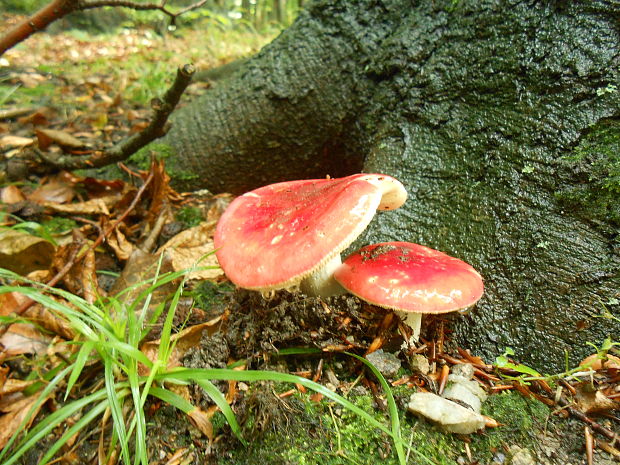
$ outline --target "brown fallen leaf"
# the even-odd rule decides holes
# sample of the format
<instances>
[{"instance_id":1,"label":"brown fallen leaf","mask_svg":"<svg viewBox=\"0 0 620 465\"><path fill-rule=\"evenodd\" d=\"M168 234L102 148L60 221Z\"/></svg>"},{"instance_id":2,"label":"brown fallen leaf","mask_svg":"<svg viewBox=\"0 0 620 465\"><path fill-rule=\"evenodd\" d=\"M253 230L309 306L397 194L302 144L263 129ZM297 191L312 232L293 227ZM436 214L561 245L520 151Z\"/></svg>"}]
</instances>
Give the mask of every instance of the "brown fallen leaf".
<instances>
[{"instance_id":1,"label":"brown fallen leaf","mask_svg":"<svg viewBox=\"0 0 620 465\"><path fill-rule=\"evenodd\" d=\"M607 369L611 368L616 369L620 369L620 358L610 354L606 355L605 360L597 355L599 354L592 354L581 361L579 365L581 366L589 364L589 367L593 370L598 371L604 368Z\"/></svg>"},{"instance_id":2,"label":"brown fallen leaf","mask_svg":"<svg viewBox=\"0 0 620 465\"><path fill-rule=\"evenodd\" d=\"M26 116L22 117L18 119L18 123L25 126L31 124L35 126L43 126L47 125L49 120L53 117L55 112L52 108L43 107L32 113Z\"/></svg>"},{"instance_id":3,"label":"brown fallen leaf","mask_svg":"<svg viewBox=\"0 0 620 465\"><path fill-rule=\"evenodd\" d=\"M32 201L42 204L49 202L64 204L72 200L75 195L75 191L74 188L59 177L55 177L48 182L40 186L31 193L27 198Z\"/></svg>"},{"instance_id":4,"label":"brown fallen leaf","mask_svg":"<svg viewBox=\"0 0 620 465\"><path fill-rule=\"evenodd\" d=\"M23 323L13 323L8 328L7 332L0 338L0 342L4 347L4 351L7 356L12 356L26 354L44 354L52 338L44 334L32 325Z\"/></svg>"},{"instance_id":5,"label":"brown fallen leaf","mask_svg":"<svg viewBox=\"0 0 620 465\"><path fill-rule=\"evenodd\" d=\"M40 149L45 151L54 143L59 146L65 151L69 151L72 149L79 149L86 148L87 144L68 133L63 131L50 129L36 129L35 131L38 141L38 145Z\"/></svg>"},{"instance_id":6,"label":"brown fallen leaf","mask_svg":"<svg viewBox=\"0 0 620 465\"><path fill-rule=\"evenodd\" d=\"M133 252L134 248L133 244L130 243L125 236L119 229L120 228L115 228L113 232L107 239L107 243L112 249L116 255L119 260L124 261L130 257Z\"/></svg>"},{"instance_id":7,"label":"brown fallen leaf","mask_svg":"<svg viewBox=\"0 0 620 465\"><path fill-rule=\"evenodd\" d=\"M188 279L214 279L224 274L220 267L214 254L213 235L215 230L216 222L211 220L210 222L204 222L195 227L183 231L172 238L160 248L159 253L166 251L170 256L172 261L172 265L175 271L190 269L196 266L200 268L193 271L188 275Z\"/></svg>"},{"instance_id":8,"label":"brown fallen leaf","mask_svg":"<svg viewBox=\"0 0 620 465\"><path fill-rule=\"evenodd\" d=\"M12 149L21 148L34 144L34 139L30 138L23 137L11 135L7 135L0 138L0 149L4 152L8 151Z\"/></svg>"},{"instance_id":9,"label":"brown fallen leaf","mask_svg":"<svg viewBox=\"0 0 620 465\"><path fill-rule=\"evenodd\" d=\"M199 345L200 341L205 330L211 335L216 331L221 320L221 315L210 321L184 329L184 330L171 336L171 343L177 342L167 360L167 368L171 369L175 367L181 366L181 360L190 349ZM160 346L160 340L145 342L140 349L146 356L150 360L154 362L158 358ZM147 367L142 367L141 375L148 375Z\"/></svg>"},{"instance_id":10,"label":"brown fallen leaf","mask_svg":"<svg viewBox=\"0 0 620 465\"><path fill-rule=\"evenodd\" d=\"M28 299L22 294L15 292L9 292L11 293L0 294L0 316L6 316L12 313L24 303Z\"/></svg>"},{"instance_id":11,"label":"brown fallen leaf","mask_svg":"<svg viewBox=\"0 0 620 465\"><path fill-rule=\"evenodd\" d=\"M213 440L213 426L210 420L210 417L208 413L198 407L194 407L192 411L188 412L188 415L196 427L211 441Z\"/></svg>"},{"instance_id":12,"label":"brown fallen leaf","mask_svg":"<svg viewBox=\"0 0 620 465\"><path fill-rule=\"evenodd\" d=\"M88 200L88 201L64 204L53 202L43 202L42 205L54 211L61 213L65 213L79 215L90 215L99 214L109 216L111 211L109 209L116 205L120 198L119 194L112 194L101 197Z\"/></svg>"},{"instance_id":13,"label":"brown fallen leaf","mask_svg":"<svg viewBox=\"0 0 620 465\"><path fill-rule=\"evenodd\" d=\"M195 405L192 411L186 413L192 421L192 422L210 441L213 440L213 427L210 420L218 408L209 408L206 412ZM170 385L169 389L186 400L191 403L191 396L187 385Z\"/></svg>"},{"instance_id":14,"label":"brown fallen leaf","mask_svg":"<svg viewBox=\"0 0 620 465\"><path fill-rule=\"evenodd\" d=\"M612 410L620 407L620 403L609 398L601 391L597 389L593 391L592 386L588 383L576 385L575 404L584 413L603 412Z\"/></svg>"},{"instance_id":15,"label":"brown fallen leaf","mask_svg":"<svg viewBox=\"0 0 620 465\"><path fill-rule=\"evenodd\" d=\"M123 270L110 290L108 295L113 295L128 305L133 304L136 299L149 287L153 284L153 278L157 273L161 274L172 271L171 261L167 253L161 258L161 266L159 256L145 252L140 249L136 248L127 261ZM179 283L178 279L157 287L150 295L149 314L163 301L167 300L175 291ZM137 311L141 311L142 302L136 306Z\"/></svg>"},{"instance_id":16,"label":"brown fallen leaf","mask_svg":"<svg viewBox=\"0 0 620 465\"><path fill-rule=\"evenodd\" d=\"M0 398L8 394L19 392L23 392L22 391L36 382L36 380L25 380L11 379L7 379L1 387L0 392Z\"/></svg>"},{"instance_id":17,"label":"brown fallen leaf","mask_svg":"<svg viewBox=\"0 0 620 465\"><path fill-rule=\"evenodd\" d=\"M40 403L38 408L31 412L31 408L36 404L39 399L39 395L33 395L19 400L8 405L4 411L6 413L0 417L0 449L2 449L11 437L18 432L18 429L22 422L31 414L25 425L25 429L28 429L36 417L40 409L45 402ZM49 394L48 398L53 395Z\"/></svg>"},{"instance_id":18,"label":"brown fallen leaf","mask_svg":"<svg viewBox=\"0 0 620 465\"><path fill-rule=\"evenodd\" d=\"M6 204L12 204L24 201L26 198L19 188L14 185L10 185L0 189L0 202Z\"/></svg>"},{"instance_id":19,"label":"brown fallen leaf","mask_svg":"<svg viewBox=\"0 0 620 465\"><path fill-rule=\"evenodd\" d=\"M11 229L0 230L0 267L8 269L24 276L34 270L47 269L51 262L52 257L54 253L54 246L49 242L39 237L33 236L22 231Z\"/></svg>"},{"instance_id":20,"label":"brown fallen leaf","mask_svg":"<svg viewBox=\"0 0 620 465\"><path fill-rule=\"evenodd\" d=\"M76 335L75 331L69 323L69 322L59 316L55 313L49 310L41 304L34 304L22 315L33 323L67 340L73 340ZM56 300L58 300L53 296L47 296Z\"/></svg>"}]
</instances>

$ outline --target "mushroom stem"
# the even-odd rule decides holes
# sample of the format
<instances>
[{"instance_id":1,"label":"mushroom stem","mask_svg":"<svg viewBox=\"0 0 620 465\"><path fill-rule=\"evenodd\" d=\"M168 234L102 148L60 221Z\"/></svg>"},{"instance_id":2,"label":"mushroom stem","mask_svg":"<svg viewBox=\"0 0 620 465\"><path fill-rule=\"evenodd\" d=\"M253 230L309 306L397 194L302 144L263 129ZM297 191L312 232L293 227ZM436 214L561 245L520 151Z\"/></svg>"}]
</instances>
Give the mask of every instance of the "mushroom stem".
<instances>
[{"instance_id":1,"label":"mushroom stem","mask_svg":"<svg viewBox=\"0 0 620 465\"><path fill-rule=\"evenodd\" d=\"M309 296L318 297L316 296L325 297L342 294L346 292L344 288L333 278L334 271L342 264L340 254L336 254L333 258L328 261L322 266L301 281L300 288L302 292Z\"/></svg>"},{"instance_id":2,"label":"mushroom stem","mask_svg":"<svg viewBox=\"0 0 620 465\"><path fill-rule=\"evenodd\" d=\"M409 326L412 330L412 335L408 342L411 345L415 344L419 339L420 332L421 328L422 317L422 313L411 312L395 310L396 314L406 326Z\"/></svg>"}]
</instances>

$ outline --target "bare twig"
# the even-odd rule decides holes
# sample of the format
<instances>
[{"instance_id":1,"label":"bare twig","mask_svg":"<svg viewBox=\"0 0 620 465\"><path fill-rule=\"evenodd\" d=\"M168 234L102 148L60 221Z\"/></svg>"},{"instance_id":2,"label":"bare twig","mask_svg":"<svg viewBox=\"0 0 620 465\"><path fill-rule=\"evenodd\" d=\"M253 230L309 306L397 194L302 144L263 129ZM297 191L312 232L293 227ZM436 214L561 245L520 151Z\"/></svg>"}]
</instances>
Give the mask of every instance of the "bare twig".
<instances>
[{"instance_id":1,"label":"bare twig","mask_svg":"<svg viewBox=\"0 0 620 465\"><path fill-rule=\"evenodd\" d=\"M28 18L16 25L0 38L0 56L8 50L40 30L45 29L48 25L72 12L77 10L78 0L52 0L52 1Z\"/></svg>"},{"instance_id":2,"label":"bare twig","mask_svg":"<svg viewBox=\"0 0 620 465\"><path fill-rule=\"evenodd\" d=\"M4 36L0 37L0 56L13 47L26 39L35 33L45 28L53 22L73 12L78 11L98 8L106 6L115 7L123 7L138 10L159 10L170 18L171 24L175 24L177 18L186 13L201 7L206 4L207 0L201 0L176 12L169 10L166 6L167 0L162 0L158 3L142 3L133 1L117 0L53 0L44 7L8 31Z\"/></svg>"},{"instance_id":3,"label":"bare twig","mask_svg":"<svg viewBox=\"0 0 620 465\"><path fill-rule=\"evenodd\" d=\"M53 159L39 150L38 155L48 165L56 169L71 170L101 167L124 160L152 141L165 135L169 128L167 121L169 116L178 103L182 94L189 84L195 71L195 67L189 63L178 69L174 83L168 90L162 99L153 99L152 104L154 115L152 120L147 127L140 132L122 141L116 145L102 152L97 152L94 156L87 158L79 158L69 155L64 155Z\"/></svg>"}]
</instances>

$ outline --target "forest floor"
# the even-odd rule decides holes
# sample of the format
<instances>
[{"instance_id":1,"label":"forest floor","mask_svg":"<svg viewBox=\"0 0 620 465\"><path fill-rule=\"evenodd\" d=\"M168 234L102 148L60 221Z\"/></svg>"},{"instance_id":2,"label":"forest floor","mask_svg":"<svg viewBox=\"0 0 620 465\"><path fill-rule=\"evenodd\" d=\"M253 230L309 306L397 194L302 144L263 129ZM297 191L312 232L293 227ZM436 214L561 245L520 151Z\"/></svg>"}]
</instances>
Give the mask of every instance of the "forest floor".
<instances>
[{"instance_id":1,"label":"forest floor","mask_svg":"<svg viewBox=\"0 0 620 465\"><path fill-rule=\"evenodd\" d=\"M164 160L154 160L143 150L113 171L63 173L42 177L30 175L16 183L3 181L0 192L0 267L12 272L0 272L0 354L0 463L38 463L49 448L59 445L55 457L59 463L121 463L124 453L139 455L140 446L131 439L123 451L123 430L145 430L144 453L150 464L387 464L606 465L620 461L617 442L620 364L611 345L592 352L606 360L544 376L504 355L495 360L484 361L450 342L450 319L428 318L418 347L401 348L407 331L391 313L363 303L354 297L314 298L282 291L267 300L258 293L236 290L225 278L210 254L215 223L232 197L205 193L176 193L170 186ZM43 153L82 156L113 144L143 129L150 120L149 102L168 88L177 67L191 61L200 69L212 68L254 53L278 32L239 31L215 23L162 36L147 27L94 36L82 31L37 34L0 58L0 151L4 161L34 147ZM482 411L487 417L487 428L470 435L451 434L406 411L410 395L417 391L441 393L452 367L467 363L475 368L474 380L489 394ZM172 375L181 367L214 376L212 381L183 383ZM197 82L185 92L185 103L218 83ZM130 400L133 383L152 395ZM147 331L130 332L141 317L151 322ZM370 367L352 355L365 356L375 351ZM8 15L2 19L6 28L18 18ZM122 441L112 435L113 423Z\"/></svg>"}]
</instances>

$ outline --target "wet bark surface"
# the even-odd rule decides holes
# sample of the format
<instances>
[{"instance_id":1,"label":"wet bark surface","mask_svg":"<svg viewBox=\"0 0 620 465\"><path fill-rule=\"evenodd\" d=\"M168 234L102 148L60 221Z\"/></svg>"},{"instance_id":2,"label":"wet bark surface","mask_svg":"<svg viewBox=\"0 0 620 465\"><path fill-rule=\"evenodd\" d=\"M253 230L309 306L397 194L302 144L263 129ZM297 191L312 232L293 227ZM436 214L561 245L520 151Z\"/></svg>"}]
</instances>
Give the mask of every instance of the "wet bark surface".
<instances>
[{"instance_id":1,"label":"wet bark surface","mask_svg":"<svg viewBox=\"0 0 620 465\"><path fill-rule=\"evenodd\" d=\"M590 141L588 156L607 161L595 138L603 126L617 128L620 117L620 93L615 89L620 61L619 6L617 2L444 2L364 1L354 4L327 0L313 3L297 22L228 81L221 84L179 115L175 128L166 140L178 150L179 164L198 174L188 187L205 186L216 191L240 191L283 179L344 175L363 167L365 171L388 173L403 181L411 197L402 209L381 214L356 245L388 240L419 242L470 262L485 277L486 293L474 312L458 320L453 329L457 342L490 359L510 345L522 360L547 370L562 368L566 350L573 363L590 350L585 342L599 343L606 337L619 337L619 320L598 317L605 312L619 318L620 262L619 224L613 200L601 207L596 190L614 193L615 185L605 184L611 168L594 180L590 165L571 161L571 156L587 137ZM581 192L588 201L576 205L574 192Z\"/></svg>"}]
</instances>

